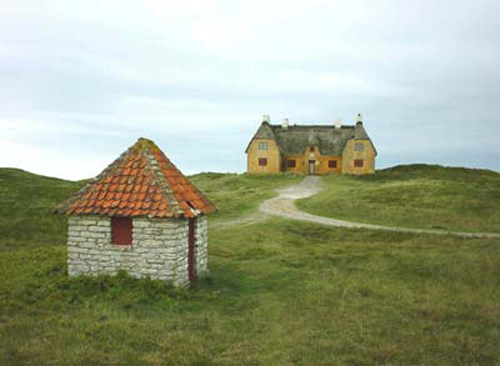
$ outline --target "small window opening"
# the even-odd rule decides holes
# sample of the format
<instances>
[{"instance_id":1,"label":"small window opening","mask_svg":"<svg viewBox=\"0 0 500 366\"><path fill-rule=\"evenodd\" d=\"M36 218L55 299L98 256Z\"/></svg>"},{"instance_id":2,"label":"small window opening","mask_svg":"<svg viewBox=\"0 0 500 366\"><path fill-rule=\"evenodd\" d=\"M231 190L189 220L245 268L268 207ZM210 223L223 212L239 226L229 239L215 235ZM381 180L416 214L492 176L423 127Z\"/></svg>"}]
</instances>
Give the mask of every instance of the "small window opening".
<instances>
[{"instance_id":1,"label":"small window opening","mask_svg":"<svg viewBox=\"0 0 500 366\"><path fill-rule=\"evenodd\" d=\"M357 159L355 160L354 161L354 166L357 167L363 167L363 160L361 159Z\"/></svg>"},{"instance_id":2,"label":"small window opening","mask_svg":"<svg viewBox=\"0 0 500 366\"><path fill-rule=\"evenodd\" d=\"M259 145L259 150L268 150L268 143L264 142L260 142Z\"/></svg>"},{"instance_id":3,"label":"small window opening","mask_svg":"<svg viewBox=\"0 0 500 366\"><path fill-rule=\"evenodd\" d=\"M296 167L296 160L287 160L287 165L289 168L293 168Z\"/></svg>"},{"instance_id":4,"label":"small window opening","mask_svg":"<svg viewBox=\"0 0 500 366\"><path fill-rule=\"evenodd\" d=\"M311 146L310 148L310 152L314 152L314 147Z\"/></svg>"},{"instance_id":5,"label":"small window opening","mask_svg":"<svg viewBox=\"0 0 500 366\"><path fill-rule=\"evenodd\" d=\"M329 160L328 164L329 168L337 168L337 160Z\"/></svg>"},{"instance_id":6,"label":"small window opening","mask_svg":"<svg viewBox=\"0 0 500 366\"><path fill-rule=\"evenodd\" d=\"M267 158L259 158L258 160L259 166L267 166Z\"/></svg>"},{"instance_id":7,"label":"small window opening","mask_svg":"<svg viewBox=\"0 0 500 366\"><path fill-rule=\"evenodd\" d=\"M118 245L132 245L132 218L122 217L113 217L111 221L112 229L112 243Z\"/></svg>"},{"instance_id":8,"label":"small window opening","mask_svg":"<svg viewBox=\"0 0 500 366\"><path fill-rule=\"evenodd\" d=\"M362 143L355 143L355 150L358 151L364 151L364 144Z\"/></svg>"}]
</instances>

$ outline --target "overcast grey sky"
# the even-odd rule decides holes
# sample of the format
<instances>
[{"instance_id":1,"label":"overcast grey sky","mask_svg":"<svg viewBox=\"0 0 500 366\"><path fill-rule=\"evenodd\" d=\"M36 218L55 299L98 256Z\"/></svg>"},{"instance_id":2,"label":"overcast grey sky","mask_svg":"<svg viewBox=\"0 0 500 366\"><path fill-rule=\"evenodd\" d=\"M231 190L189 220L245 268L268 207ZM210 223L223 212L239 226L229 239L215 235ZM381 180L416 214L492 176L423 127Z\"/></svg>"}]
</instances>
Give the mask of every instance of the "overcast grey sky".
<instances>
[{"instance_id":1,"label":"overcast grey sky","mask_svg":"<svg viewBox=\"0 0 500 366\"><path fill-rule=\"evenodd\" d=\"M261 114L270 114L274 124L287 116L291 123L332 123L338 118L351 125L357 112L363 113L366 128L378 149L377 167L416 162L500 169L500 2L479 0L387 1L282 0L220 1L27 1L17 0L0 4L0 166L16 167L42 174L73 179L87 178L96 175L140 136L153 139L182 171L188 174L201 171L245 171L244 148L261 122Z\"/></svg>"}]
</instances>

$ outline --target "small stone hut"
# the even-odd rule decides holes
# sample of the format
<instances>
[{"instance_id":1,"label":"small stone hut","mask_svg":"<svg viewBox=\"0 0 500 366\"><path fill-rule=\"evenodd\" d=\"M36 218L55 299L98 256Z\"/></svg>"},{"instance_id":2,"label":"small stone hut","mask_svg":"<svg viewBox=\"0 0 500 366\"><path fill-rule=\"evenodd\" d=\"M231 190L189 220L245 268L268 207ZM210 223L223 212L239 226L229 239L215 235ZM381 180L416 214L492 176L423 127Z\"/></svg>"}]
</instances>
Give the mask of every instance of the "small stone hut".
<instances>
[{"instance_id":1,"label":"small stone hut","mask_svg":"<svg viewBox=\"0 0 500 366\"><path fill-rule=\"evenodd\" d=\"M68 239L68 276L107 274L114 274L120 270L124 270L135 278L148 277L155 279L170 281L176 286L185 286L192 280L207 274L207 214L215 212L216 208L175 166L156 145L153 141L141 138L73 197L59 206L55 211L69 216Z\"/></svg>"}]
</instances>

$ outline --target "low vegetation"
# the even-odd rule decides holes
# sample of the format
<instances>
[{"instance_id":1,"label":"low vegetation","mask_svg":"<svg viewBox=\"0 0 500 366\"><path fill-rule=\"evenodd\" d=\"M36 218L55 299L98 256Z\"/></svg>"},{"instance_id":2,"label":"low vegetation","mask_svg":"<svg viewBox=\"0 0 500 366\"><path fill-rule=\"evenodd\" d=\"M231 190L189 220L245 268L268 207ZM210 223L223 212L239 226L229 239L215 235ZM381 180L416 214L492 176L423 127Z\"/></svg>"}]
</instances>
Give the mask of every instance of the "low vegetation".
<instances>
[{"instance_id":1,"label":"low vegetation","mask_svg":"<svg viewBox=\"0 0 500 366\"><path fill-rule=\"evenodd\" d=\"M288 173L284 174L268 175L259 175L216 173L203 173L191 176L188 178L207 195L216 205L219 209L219 212L211 216L211 220L215 220L231 218L232 219L240 217L257 209L259 204L262 200L270 198L276 195L275 189L292 184L297 183L303 178L301 175Z\"/></svg>"},{"instance_id":2,"label":"low vegetation","mask_svg":"<svg viewBox=\"0 0 500 366\"><path fill-rule=\"evenodd\" d=\"M494 365L499 363L500 323L500 247L497 239L471 239L326 227L309 223L274 219L251 225L235 226L210 230L209 261L211 276L197 283L190 289L174 289L159 281L133 279L122 273L115 277L71 278L67 277L64 218L51 214L52 207L82 186L83 182L67 182L10 169L0 169L0 249L0 345L0 364L245 364L278 364L283 363L369 365L377 364ZM426 167L400 167L379 172L376 176L359 178L327 177L328 188L353 184L360 190L382 190L414 181L451 187L471 185L494 201L496 173ZM296 176L252 176L205 173L193 177L193 181L221 208L219 219L242 215L256 208L259 200L273 196L273 188L301 180ZM457 189L454 200L470 201L462 195L471 191ZM398 201L402 205L413 200L409 197ZM435 210L445 217L437 201ZM478 212L492 209L487 205Z\"/></svg>"},{"instance_id":3,"label":"low vegetation","mask_svg":"<svg viewBox=\"0 0 500 366\"><path fill-rule=\"evenodd\" d=\"M83 187L86 181L69 181L37 175L18 169L0 168L0 250L4 249L46 245L53 245L64 244L66 239L66 217L52 214L55 206ZM202 173L189 178L219 207L219 212L210 218L214 220L239 217L256 209L260 201L275 196L274 189L280 187L300 181L301 177L297 175L287 174L263 176L238 174Z\"/></svg>"},{"instance_id":4,"label":"low vegetation","mask_svg":"<svg viewBox=\"0 0 500 366\"><path fill-rule=\"evenodd\" d=\"M91 364L95 363L152 364L168 363L175 364L274 364L281 363L369 365L384 364L494 365L500 358L498 347L500 340L500 247L494 239L469 239L329 228L312 224L281 220L274 220L254 225L212 231L210 235L210 259L211 277L189 290L174 290L157 281L131 279L127 276L69 279L66 274L65 246L5 251L0 254L0 364L34 363Z\"/></svg>"},{"instance_id":5,"label":"low vegetation","mask_svg":"<svg viewBox=\"0 0 500 366\"><path fill-rule=\"evenodd\" d=\"M500 232L500 173L486 170L458 168L426 165L407 165L377 171L375 175L358 177L331 175L323 179L323 189L318 195L298 201L298 205L302 210L318 215L358 222L402 227L477 232Z\"/></svg>"},{"instance_id":6,"label":"low vegetation","mask_svg":"<svg viewBox=\"0 0 500 366\"><path fill-rule=\"evenodd\" d=\"M64 244L66 237L66 218L52 214L54 207L79 189L84 185L84 181L73 182L34 174L18 169L0 168L0 250L17 247L27 247L35 245L43 245Z\"/></svg>"}]
</instances>

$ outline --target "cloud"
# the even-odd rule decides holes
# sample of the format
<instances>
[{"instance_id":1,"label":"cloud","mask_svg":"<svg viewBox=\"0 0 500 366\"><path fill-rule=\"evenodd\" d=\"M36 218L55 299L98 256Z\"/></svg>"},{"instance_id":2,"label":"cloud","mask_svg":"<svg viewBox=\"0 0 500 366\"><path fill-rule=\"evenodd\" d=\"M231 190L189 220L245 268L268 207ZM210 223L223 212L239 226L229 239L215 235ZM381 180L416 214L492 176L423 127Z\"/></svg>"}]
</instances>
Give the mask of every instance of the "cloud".
<instances>
[{"instance_id":1,"label":"cloud","mask_svg":"<svg viewBox=\"0 0 500 366\"><path fill-rule=\"evenodd\" d=\"M275 122L287 116L294 123L331 123L338 117L351 124L357 111L363 112L367 128L379 150L379 167L412 160L462 165L471 164L500 170L496 138L500 133L498 100L500 96L500 26L495 17L500 7L495 1L477 1L473 7L466 1L322 1L165 1L85 1L23 1L5 4L0 12L0 26L10 31L0 34L0 149L0 166L9 165L68 178L84 178L100 170L140 136L154 138L183 170L191 172L206 170L245 171L244 148L260 122L260 114L270 114Z\"/></svg>"}]
</instances>

